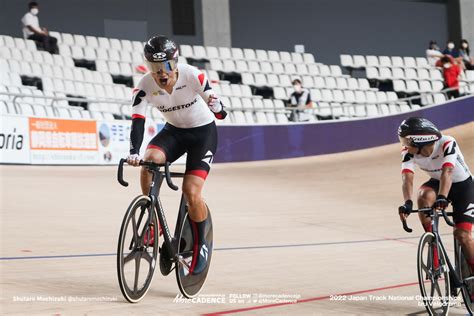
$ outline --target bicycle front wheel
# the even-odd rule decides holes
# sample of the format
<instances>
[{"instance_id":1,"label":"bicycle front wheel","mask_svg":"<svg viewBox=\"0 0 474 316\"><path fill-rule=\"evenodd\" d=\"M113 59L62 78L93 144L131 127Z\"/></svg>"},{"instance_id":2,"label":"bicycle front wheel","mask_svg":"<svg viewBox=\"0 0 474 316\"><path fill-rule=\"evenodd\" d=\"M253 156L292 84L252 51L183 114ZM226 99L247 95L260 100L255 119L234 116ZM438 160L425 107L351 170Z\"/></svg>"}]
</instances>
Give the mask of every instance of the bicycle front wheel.
<instances>
[{"instance_id":1,"label":"bicycle front wheel","mask_svg":"<svg viewBox=\"0 0 474 316\"><path fill-rule=\"evenodd\" d=\"M472 296L474 293L474 281L471 277L471 269L469 264L466 258L463 253L462 249L459 243L455 241L457 258L456 267L457 273L459 277L462 281L463 285L461 288L462 295L465 306L468 311L470 315L473 315L473 310L474 308L472 300Z\"/></svg>"},{"instance_id":2,"label":"bicycle front wheel","mask_svg":"<svg viewBox=\"0 0 474 316\"><path fill-rule=\"evenodd\" d=\"M152 282L158 255L158 225L157 218L150 200L149 196L138 196L131 203L124 217L120 231L118 244L117 257L117 272L120 288L126 300L132 303L139 302L146 294Z\"/></svg>"},{"instance_id":3,"label":"bicycle front wheel","mask_svg":"<svg viewBox=\"0 0 474 316\"><path fill-rule=\"evenodd\" d=\"M443 251L437 248L434 234L427 232L422 235L419 244L417 262L419 284L424 306L430 315L448 315L450 304L450 280L449 271Z\"/></svg>"}]
</instances>

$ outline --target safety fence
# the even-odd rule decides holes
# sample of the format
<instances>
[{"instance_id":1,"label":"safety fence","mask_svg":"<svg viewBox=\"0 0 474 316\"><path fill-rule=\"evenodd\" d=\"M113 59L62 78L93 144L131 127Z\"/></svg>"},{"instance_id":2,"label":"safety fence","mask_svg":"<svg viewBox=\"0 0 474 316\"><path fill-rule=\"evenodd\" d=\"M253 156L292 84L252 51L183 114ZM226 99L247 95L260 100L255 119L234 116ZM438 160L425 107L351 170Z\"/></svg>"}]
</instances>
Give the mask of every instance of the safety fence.
<instances>
[{"instance_id":1,"label":"safety fence","mask_svg":"<svg viewBox=\"0 0 474 316\"><path fill-rule=\"evenodd\" d=\"M341 152L372 147L397 142L396 132L400 121L409 116L423 116L433 121L442 129L474 121L474 96L466 96L440 105L428 106L409 112L372 118L320 121L312 123L265 125L218 125L219 143L217 152L214 162L228 162L291 158ZM129 146L130 120L93 120L54 118L14 115L1 115L0 138L0 163L27 164L116 164L120 158L128 154ZM145 135L141 151L143 153L147 143L164 125L162 121L146 120Z\"/></svg>"}]
</instances>

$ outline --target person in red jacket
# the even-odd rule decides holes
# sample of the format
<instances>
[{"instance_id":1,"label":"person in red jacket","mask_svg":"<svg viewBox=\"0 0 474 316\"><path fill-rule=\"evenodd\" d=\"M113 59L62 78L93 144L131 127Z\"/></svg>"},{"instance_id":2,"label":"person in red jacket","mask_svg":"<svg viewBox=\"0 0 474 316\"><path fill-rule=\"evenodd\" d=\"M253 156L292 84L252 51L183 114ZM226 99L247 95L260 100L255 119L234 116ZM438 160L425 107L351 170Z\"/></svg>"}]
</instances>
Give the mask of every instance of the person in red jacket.
<instances>
[{"instance_id":1,"label":"person in red jacket","mask_svg":"<svg viewBox=\"0 0 474 316\"><path fill-rule=\"evenodd\" d=\"M457 88L447 92L448 99L454 98L458 98L460 96L459 87L459 76L461 72L460 66L455 62L454 58L448 55L443 56L436 64L437 67L442 67L443 69L444 84L444 88Z\"/></svg>"}]
</instances>

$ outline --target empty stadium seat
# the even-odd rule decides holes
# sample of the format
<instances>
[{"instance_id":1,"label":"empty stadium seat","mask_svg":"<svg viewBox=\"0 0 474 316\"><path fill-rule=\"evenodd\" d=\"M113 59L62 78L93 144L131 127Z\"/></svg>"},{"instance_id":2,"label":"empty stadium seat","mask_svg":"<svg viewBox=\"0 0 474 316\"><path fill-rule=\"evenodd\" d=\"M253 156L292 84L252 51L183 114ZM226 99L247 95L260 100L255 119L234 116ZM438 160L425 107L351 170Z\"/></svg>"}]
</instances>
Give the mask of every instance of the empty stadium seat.
<instances>
[{"instance_id":1,"label":"empty stadium seat","mask_svg":"<svg viewBox=\"0 0 474 316\"><path fill-rule=\"evenodd\" d=\"M206 59L208 58L206 50L203 46L199 45L194 45L193 48L193 58L202 59Z\"/></svg>"},{"instance_id":2,"label":"empty stadium seat","mask_svg":"<svg viewBox=\"0 0 474 316\"><path fill-rule=\"evenodd\" d=\"M403 58L399 56L393 56L392 55L391 60L392 67L397 67L404 68L404 65Z\"/></svg>"},{"instance_id":3,"label":"empty stadium seat","mask_svg":"<svg viewBox=\"0 0 474 316\"><path fill-rule=\"evenodd\" d=\"M206 48L205 46L206 53L206 55L205 53L207 59L218 59L219 57L219 52L217 48L218 47L211 46L207 46ZM191 57L193 56L189 56L187 57Z\"/></svg>"},{"instance_id":4,"label":"empty stadium seat","mask_svg":"<svg viewBox=\"0 0 474 316\"><path fill-rule=\"evenodd\" d=\"M232 56L231 51L229 47L219 47L218 50L219 50L219 54L221 59L232 59Z\"/></svg>"},{"instance_id":5,"label":"empty stadium seat","mask_svg":"<svg viewBox=\"0 0 474 316\"><path fill-rule=\"evenodd\" d=\"M393 78L392 73L392 71L387 67L380 67L379 70L379 79L382 80L387 80Z\"/></svg>"},{"instance_id":6,"label":"empty stadium seat","mask_svg":"<svg viewBox=\"0 0 474 316\"><path fill-rule=\"evenodd\" d=\"M276 116L276 121L281 124L289 123L288 118L285 114L281 113L277 113Z\"/></svg>"},{"instance_id":7,"label":"empty stadium seat","mask_svg":"<svg viewBox=\"0 0 474 316\"><path fill-rule=\"evenodd\" d=\"M233 111L231 114L233 123L241 125L244 124L246 124L246 118L243 112L241 111Z\"/></svg>"},{"instance_id":8,"label":"empty stadium seat","mask_svg":"<svg viewBox=\"0 0 474 316\"><path fill-rule=\"evenodd\" d=\"M255 50L253 49L245 48L244 50L243 48L244 57L247 61L252 60L257 60L257 56Z\"/></svg>"},{"instance_id":9,"label":"empty stadium seat","mask_svg":"<svg viewBox=\"0 0 474 316\"><path fill-rule=\"evenodd\" d=\"M245 59L244 56L243 50L240 48L231 48L231 54L232 58L237 60L241 60Z\"/></svg>"},{"instance_id":10,"label":"empty stadium seat","mask_svg":"<svg viewBox=\"0 0 474 316\"><path fill-rule=\"evenodd\" d=\"M395 91L406 91L406 89L405 82L402 80L393 80L393 87Z\"/></svg>"},{"instance_id":11,"label":"empty stadium seat","mask_svg":"<svg viewBox=\"0 0 474 316\"><path fill-rule=\"evenodd\" d=\"M405 78L408 79L417 79L418 77L417 71L413 68L406 68L405 71Z\"/></svg>"},{"instance_id":12,"label":"empty stadium seat","mask_svg":"<svg viewBox=\"0 0 474 316\"><path fill-rule=\"evenodd\" d=\"M269 123L266 115L264 112L256 112L255 115L256 122L259 124L267 124Z\"/></svg>"},{"instance_id":13,"label":"empty stadium seat","mask_svg":"<svg viewBox=\"0 0 474 316\"><path fill-rule=\"evenodd\" d=\"M405 78L405 70L404 72L403 68L396 67L391 69L391 78L396 79L401 79Z\"/></svg>"},{"instance_id":14,"label":"empty stadium seat","mask_svg":"<svg viewBox=\"0 0 474 316\"><path fill-rule=\"evenodd\" d=\"M442 93L436 93L433 95L434 101L433 99L434 104L438 104L442 103L446 101L446 96Z\"/></svg>"},{"instance_id":15,"label":"empty stadium seat","mask_svg":"<svg viewBox=\"0 0 474 316\"><path fill-rule=\"evenodd\" d=\"M356 68L362 68L366 66L366 64L365 57L361 55L354 55L353 58L353 67Z\"/></svg>"}]
</instances>

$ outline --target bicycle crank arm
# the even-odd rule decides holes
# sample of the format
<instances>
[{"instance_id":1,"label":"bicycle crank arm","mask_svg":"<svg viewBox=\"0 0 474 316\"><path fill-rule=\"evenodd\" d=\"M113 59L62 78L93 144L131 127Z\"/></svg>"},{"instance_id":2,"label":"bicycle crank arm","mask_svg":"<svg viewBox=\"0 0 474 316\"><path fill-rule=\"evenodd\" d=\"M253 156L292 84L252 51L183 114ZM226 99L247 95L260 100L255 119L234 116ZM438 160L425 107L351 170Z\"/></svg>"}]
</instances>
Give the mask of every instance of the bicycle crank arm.
<instances>
[{"instance_id":1,"label":"bicycle crank arm","mask_svg":"<svg viewBox=\"0 0 474 316\"><path fill-rule=\"evenodd\" d=\"M183 257L184 256L179 255L178 258L179 263L181 263L188 271L189 272L191 267L185 260Z\"/></svg>"}]
</instances>

